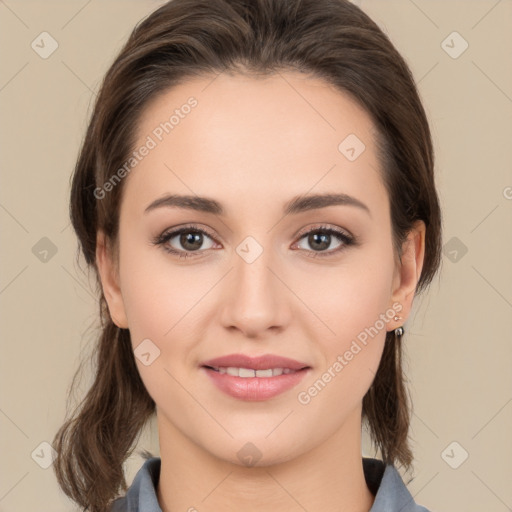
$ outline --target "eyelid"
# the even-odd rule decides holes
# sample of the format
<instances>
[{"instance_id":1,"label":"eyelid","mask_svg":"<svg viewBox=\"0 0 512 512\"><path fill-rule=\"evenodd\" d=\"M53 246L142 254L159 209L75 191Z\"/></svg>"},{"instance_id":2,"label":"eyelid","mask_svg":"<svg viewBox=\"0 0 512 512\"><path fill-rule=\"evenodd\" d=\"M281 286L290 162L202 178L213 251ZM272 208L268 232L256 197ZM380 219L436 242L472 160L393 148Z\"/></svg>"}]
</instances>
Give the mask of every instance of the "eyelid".
<instances>
[{"instance_id":1,"label":"eyelid","mask_svg":"<svg viewBox=\"0 0 512 512\"><path fill-rule=\"evenodd\" d=\"M353 235L347 230L343 228L331 225L324 223L319 223L312 226L311 225L307 227L300 230L295 236L295 238L301 238L305 235L311 232L326 230L331 230L337 233L344 235L348 238L355 239L355 236Z\"/></svg>"},{"instance_id":2,"label":"eyelid","mask_svg":"<svg viewBox=\"0 0 512 512\"><path fill-rule=\"evenodd\" d=\"M182 226L175 226L171 228L164 230L161 234L156 236L155 239L156 240L167 238L170 234L175 236L181 232L186 230L193 231L197 231L207 235L211 238L215 240L217 238L215 234L207 228L200 226L196 224L186 224Z\"/></svg>"},{"instance_id":3,"label":"eyelid","mask_svg":"<svg viewBox=\"0 0 512 512\"><path fill-rule=\"evenodd\" d=\"M315 225L303 228L294 235L294 238L299 238L306 234L316 230L332 230L345 235L349 238L355 239L356 237L347 230L336 226L332 226L324 223L319 223ZM183 230L189 229L198 231L206 234L215 240L218 236L207 228L198 225L193 223L191 224L186 224L182 226L176 226L165 230L155 238L163 238L170 234L176 234Z\"/></svg>"}]
</instances>

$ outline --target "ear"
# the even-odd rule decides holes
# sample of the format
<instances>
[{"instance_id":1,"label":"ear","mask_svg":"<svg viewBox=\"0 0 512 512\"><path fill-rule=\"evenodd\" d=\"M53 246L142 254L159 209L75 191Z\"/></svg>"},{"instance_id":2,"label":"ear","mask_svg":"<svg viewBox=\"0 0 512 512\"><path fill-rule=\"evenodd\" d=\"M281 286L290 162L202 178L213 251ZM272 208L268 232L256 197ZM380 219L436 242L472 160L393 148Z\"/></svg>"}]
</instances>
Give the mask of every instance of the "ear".
<instances>
[{"instance_id":1,"label":"ear","mask_svg":"<svg viewBox=\"0 0 512 512\"><path fill-rule=\"evenodd\" d=\"M106 238L103 232L99 230L97 235L96 252L96 262L100 276L104 295L107 302L112 321L120 328L128 328L128 324L123 300L119 283L119 278L117 266L114 262L112 252L108 247Z\"/></svg>"},{"instance_id":2,"label":"ear","mask_svg":"<svg viewBox=\"0 0 512 512\"><path fill-rule=\"evenodd\" d=\"M398 262L393 281L392 294L391 303L401 303L402 309L397 314L403 318L397 321L393 329L404 324L410 314L412 308L414 295L423 266L425 250L425 238L426 228L425 224L422 220L418 220L414 224L402 246L401 264L399 260Z\"/></svg>"}]
</instances>

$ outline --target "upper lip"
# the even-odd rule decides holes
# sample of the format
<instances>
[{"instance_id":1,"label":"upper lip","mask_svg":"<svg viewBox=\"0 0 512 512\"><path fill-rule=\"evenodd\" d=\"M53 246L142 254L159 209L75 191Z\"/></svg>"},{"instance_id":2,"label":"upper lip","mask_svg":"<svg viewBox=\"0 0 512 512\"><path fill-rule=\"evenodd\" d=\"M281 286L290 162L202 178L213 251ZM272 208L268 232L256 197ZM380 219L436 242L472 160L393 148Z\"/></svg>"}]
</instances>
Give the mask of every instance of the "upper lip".
<instances>
[{"instance_id":1,"label":"upper lip","mask_svg":"<svg viewBox=\"0 0 512 512\"><path fill-rule=\"evenodd\" d=\"M202 366L217 367L231 367L244 368L258 370L281 368L288 368L296 371L309 367L307 364L288 358L272 354L267 354L255 357L251 357L243 354L230 354L228 355L212 359L211 359L202 363Z\"/></svg>"}]
</instances>

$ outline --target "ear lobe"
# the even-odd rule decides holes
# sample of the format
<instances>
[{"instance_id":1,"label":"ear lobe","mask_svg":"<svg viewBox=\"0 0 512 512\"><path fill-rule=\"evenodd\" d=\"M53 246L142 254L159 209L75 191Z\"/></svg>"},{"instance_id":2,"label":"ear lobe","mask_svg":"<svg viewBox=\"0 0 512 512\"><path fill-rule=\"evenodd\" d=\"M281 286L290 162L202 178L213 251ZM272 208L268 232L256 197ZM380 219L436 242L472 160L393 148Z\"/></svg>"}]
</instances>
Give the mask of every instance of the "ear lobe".
<instances>
[{"instance_id":1,"label":"ear lobe","mask_svg":"<svg viewBox=\"0 0 512 512\"><path fill-rule=\"evenodd\" d=\"M103 232L99 230L97 235L96 252L96 263L100 276L104 295L107 302L110 315L114 324L121 328L128 328L128 324L121 291L119 283L118 269L113 260L113 256L107 245L107 240Z\"/></svg>"},{"instance_id":2,"label":"ear lobe","mask_svg":"<svg viewBox=\"0 0 512 512\"><path fill-rule=\"evenodd\" d=\"M405 322L411 311L414 295L421 273L423 267L425 251L425 240L426 228L425 224L422 220L418 220L408 234L407 239L403 244L402 249L401 263L398 268L393 282L394 286L392 294L392 302L399 302L402 306L401 314L402 320L397 325L397 327Z\"/></svg>"}]
</instances>

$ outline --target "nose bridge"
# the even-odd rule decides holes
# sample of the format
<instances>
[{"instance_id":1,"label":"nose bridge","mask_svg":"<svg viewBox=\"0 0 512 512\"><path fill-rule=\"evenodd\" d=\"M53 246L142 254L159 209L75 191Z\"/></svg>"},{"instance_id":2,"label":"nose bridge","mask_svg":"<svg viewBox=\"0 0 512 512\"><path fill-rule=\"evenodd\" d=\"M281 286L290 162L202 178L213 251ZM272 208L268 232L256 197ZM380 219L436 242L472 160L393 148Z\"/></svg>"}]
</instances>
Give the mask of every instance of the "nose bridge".
<instances>
[{"instance_id":1,"label":"nose bridge","mask_svg":"<svg viewBox=\"0 0 512 512\"><path fill-rule=\"evenodd\" d=\"M233 255L234 270L231 274L229 293L223 314L223 322L226 327L236 326L248 336L255 336L271 327L281 327L288 319L286 300L283 294L284 287L274 273L277 267L278 255L273 251L270 236L266 236L262 244L252 236L248 236L236 247L236 251Z\"/></svg>"}]
</instances>

